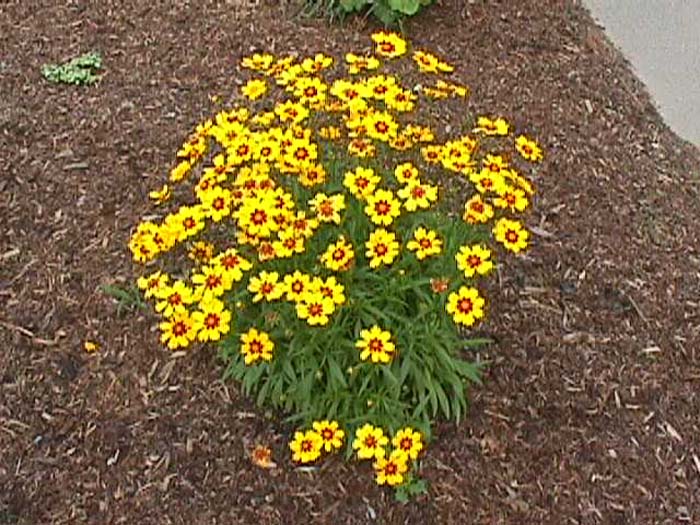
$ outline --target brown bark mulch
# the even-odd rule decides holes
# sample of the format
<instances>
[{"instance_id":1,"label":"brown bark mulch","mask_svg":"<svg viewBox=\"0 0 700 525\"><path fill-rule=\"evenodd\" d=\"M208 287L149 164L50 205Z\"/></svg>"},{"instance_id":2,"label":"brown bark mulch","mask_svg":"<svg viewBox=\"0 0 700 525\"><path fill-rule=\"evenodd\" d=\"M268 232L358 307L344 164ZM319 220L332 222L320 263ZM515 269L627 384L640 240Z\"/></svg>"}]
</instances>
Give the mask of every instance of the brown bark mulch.
<instances>
[{"instance_id":1,"label":"brown bark mulch","mask_svg":"<svg viewBox=\"0 0 700 525\"><path fill-rule=\"evenodd\" d=\"M413 43L442 52L471 89L470 110L502 114L543 142L547 155L530 224L536 233L532 250L503 269L485 329L498 340L483 356L492 361L484 385L473 392L470 417L459 425L442 423L421 468L430 492L406 505L395 503L390 492L374 487L367 467L331 459L310 473L293 468L286 447L289 430L239 396L234 384L220 381L222 371L212 350L173 356L159 346L151 313L119 309L101 286L129 284L135 274L125 245L131 229L148 210L146 193L164 180L176 150L194 124L217 111L210 94L229 99L238 85L234 69L241 56L255 50L339 53L366 47L371 27L358 20L341 28L294 18L282 7L260 6L252 10L229 1L155 3L131 0L120 2L6 2L0 5L0 217L0 524L91 523L189 524L276 523L670 524L700 522L700 168L698 150L680 140L662 122L643 86L580 5L571 1L445 0L406 26ZM41 79L40 66L92 50L102 51L106 75L96 87L78 88L52 85ZM252 466L247 452L258 442L271 445L278 468L265 470ZM86 355L81 345L89 338L102 346L95 355Z\"/></svg>"}]
</instances>

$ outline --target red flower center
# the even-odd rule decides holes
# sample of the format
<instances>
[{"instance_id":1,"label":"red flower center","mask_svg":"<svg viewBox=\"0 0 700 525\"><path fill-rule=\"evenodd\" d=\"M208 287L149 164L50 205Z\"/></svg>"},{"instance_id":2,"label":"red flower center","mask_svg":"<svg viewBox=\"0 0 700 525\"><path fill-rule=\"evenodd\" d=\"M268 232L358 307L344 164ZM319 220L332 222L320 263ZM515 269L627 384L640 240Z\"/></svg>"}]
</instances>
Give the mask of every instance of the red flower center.
<instances>
[{"instance_id":1,"label":"red flower center","mask_svg":"<svg viewBox=\"0 0 700 525\"><path fill-rule=\"evenodd\" d=\"M312 304L309 308L309 312L311 316L319 316L323 314L323 307L321 304L315 303L316 304Z\"/></svg>"},{"instance_id":2,"label":"red flower center","mask_svg":"<svg viewBox=\"0 0 700 525\"><path fill-rule=\"evenodd\" d=\"M375 352L379 352L383 351L383 344L381 340L377 339L372 339L369 344L369 347L370 351Z\"/></svg>"},{"instance_id":3,"label":"red flower center","mask_svg":"<svg viewBox=\"0 0 700 525\"><path fill-rule=\"evenodd\" d=\"M474 268L478 267L481 263L482 262L480 257L476 255L472 255L468 257L467 261L470 267Z\"/></svg>"},{"instance_id":4,"label":"red flower center","mask_svg":"<svg viewBox=\"0 0 700 525\"><path fill-rule=\"evenodd\" d=\"M374 436L370 435L365 438L364 443L365 447L370 448L376 448L378 444L377 440Z\"/></svg>"},{"instance_id":5,"label":"red flower center","mask_svg":"<svg viewBox=\"0 0 700 525\"><path fill-rule=\"evenodd\" d=\"M384 244L377 244L375 247L375 253L379 256L385 256L388 251L388 247Z\"/></svg>"},{"instance_id":6,"label":"red flower center","mask_svg":"<svg viewBox=\"0 0 700 525\"><path fill-rule=\"evenodd\" d=\"M222 280L221 276L217 275L211 275L207 277L206 282L206 287L210 289L214 289L222 284Z\"/></svg>"},{"instance_id":7,"label":"red flower center","mask_svg":"<svg viewBox=\"0 0 700 525\"><path fill-rule=\"evenodd\" d=\"M168 298L168 302L172 305L177 305L182 304L182 298L180 294L178 293L174 293Z\"/></svg>"},{"instance_id":8,"label":"red flower center","mask_svg":"<svg viewBox=\"0 0 700 525\"><path fill-rule=\"evenodd\" d=\"M414 198L422 198L425 194L426 193L425 189L421 186L416 186L412 191L411 193Z\"/></svg>"},{"instance_id":9,"label":"red flower center","mask_svg":"<svg viewBox=\"0 0 700 525\"><path fill-rule=\"evenodd\" d=\"M391 209L391 208L390 204L386 201L383 200L376 203L375 207L375 211L380 215L384 215L388 214Z\"/></svg>"},{"instance_id":10,"label":"red flower center","mask_svg":"<svg viewBox=\"0 0 700 525\"><path fill-rule=\"evenodd\" d=\"M340 261L343 260L346 256L345 249L344 251L342 248L334 250L332 258L336 261Z\"/></svg>"},{"instance_id":11,"label":"red flower center","mask_svg":"<svg viewBox=\"0 0 700 525\"><path fill-rule=\"evenodd\" d=\"M301 446L301 450L304 452L309 452L313 450L313 443L309 440L303 440Z\"/></svg>"},{"instance_id":12,"label":"red flower center","mask_svg":"<svg viewBox=\"0 0 700 525\"><path fill-rule=\"evenodd\" d=\"M251 218L251 222L257 225L260 225L266 222L267 218L267 214L262 210L256 210L252 216Z\"/></svg>"},{"instance_id":13,"label":"red flower center","mask_svg":"<svg viewBox=\"0 0 700 525\"><path fill-rule=\"evenodd\" d=\"M220 318L217 314L211 313L209 313L205 319L204 323L207 328L212 329L217 328L220 324Z\"/></svg>"},{"instance_id":14,"label":"red flower center","mask_svg":"<svg viewBox=\"0 0 700 525\"><path fill-rule=\"evenodd\" d=\"M173 334L178 337L183 336L187 333L187 326L185 322L181 321L174 324L172 330Z\"/></svg>"},{"instance_id":15,"label":"red flower center","mask_svg":"<svg viewBox=\"0 0 700 525\"><path fill-rule=\"evenodd\" d=\"M388 462L385 467L385 471L386 475L394 475L397 473L398 469L397 465L392 462Z\"/></svg>"},{"instance_id":16,"label":"red flower center","mask_svg":"<svg viewBox=\"0 0 700 525\"><path fill-rule=\"evenodd\" d=\"M258 354L262 353L263 348L261 343L258 340L251 342L249 347L250 353L254 354Z\"/></svg>"},{"instance_id":17,"label":"red flower center","mask_svg":"<svg viewBox=\"0 0 700 525\"><path fill-rule=\"evenodd\" d=\"M274 287L271 283L266 283L262 284L261 289L262 294L267 295L271 293L273 291Z\"/></svg>"},{"instance_id":18,"label":"red flower center","mask_svg":"<svg viewBox=\"0 0 700 525\"><path fill-rule=\"evenodd\" d=\"M424 238L420 240L419 244L421 248L426 249L430 248L432 245L432 244L431 240L427 238Z\"/></svg>"},{"instance_id":19,"label":"red flower center","mask_svg":"<svg viewBox=\"0 0 700 525\"><path fill-rule=\"evenodd\" d=\"M400 442L400 448L407 451L411 450L413 444L413 440L408 437L404 437Z\"/></svg>"},{"instance_id":20,"label":"red flower center","mask_svg":"<svg viewBox=\"0 0 700 525\"><path fill-rule=\"evenodd\" d=\"M473 304L471 299L467 298L462 298L458 303L458 307L459 311L466 314L471 312L473 308Z\"/></svg>"},{"instance_id":21,"label":"red flower center","mask_svg":"<svg viewBox=\"0 0 700 525\"><path fill-rule=\"evenodd\" d=\"M508 230L505 235L505 239L510 243L515 243L518 241L519 237L517 232L513 230Z\"/></svg>"}]
</instances>

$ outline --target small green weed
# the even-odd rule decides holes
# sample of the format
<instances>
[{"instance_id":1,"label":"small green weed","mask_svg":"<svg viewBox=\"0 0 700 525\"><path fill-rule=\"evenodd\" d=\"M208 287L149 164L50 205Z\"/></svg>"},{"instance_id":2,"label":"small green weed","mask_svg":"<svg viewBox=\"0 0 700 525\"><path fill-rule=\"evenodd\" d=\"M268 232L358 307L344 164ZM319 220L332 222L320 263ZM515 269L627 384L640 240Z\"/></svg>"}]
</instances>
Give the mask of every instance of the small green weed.
<instances>
[{"instance_id":1,"label":"small green weed","mask_svg":"<svg viewBox=\"0 0 700 525\"><path fill-rule=\"evenodd\" d=\"M117 303L117 314L120 315L125 310L130 311L134 311L137 309L148 310L148 304L144 301L140 290L135 286L131 286L123 288L115 285L104 285L100 288L104 293L115 299Z\"/></svg>"},{"instance_id":2,"label":"small green weed","mask_svg":"<svg viewBox=\"0 0 700 525\"><path fill-rule=\"evenodd\" d=\"M95 73L102 68L102 60L101 55L97 52L89 52L62 64L47 64L42 67L42 74L44 78L53 83L58 83L78 85L91 85L97 82L101 77Z\"/></svg>"}]
</instances>

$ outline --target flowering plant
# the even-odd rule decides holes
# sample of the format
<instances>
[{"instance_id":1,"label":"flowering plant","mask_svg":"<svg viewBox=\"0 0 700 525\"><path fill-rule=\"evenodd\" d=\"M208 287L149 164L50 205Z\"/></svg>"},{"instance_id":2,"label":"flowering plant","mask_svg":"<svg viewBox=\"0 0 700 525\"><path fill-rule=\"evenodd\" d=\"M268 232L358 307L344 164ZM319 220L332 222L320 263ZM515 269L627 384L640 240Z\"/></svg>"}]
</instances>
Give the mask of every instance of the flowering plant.
<instances>
[{"instance_id":1,"label":"flowering plant","mask_svg":"<svg viewBox=\"0 0 700 525\"><path fill-rule=\"evenodd\" d=\"M479 381L479 364L470 359L469 350L486 341L465 332L483 319L488 305L479 284L492 273L498 252L519 252L528 247L529 233L514 216L527 208L535 190L520 168L543 159L538 143L522 135L515 137L504 118L479 117L460 135L439 142L426 110L446 99L459 103L469 95L466 86L443 79L454 67L428 51L415 49L396 33L373 33L374 54L346 54L343 76L334 71L334 58L321 54L300 59L259 54L243 58L241 66L253 73L240 92L249 102L221 112L199 125L177 153L179 163L171 170L169 183L149 195L161 211L158 220L141 221L128 244L135 260L150 267L158 261L161 266L138 279L139 286L161 316L161 341L174 351L199 343L216 342L231 376L260 404L281 410L300 427L289 444L294 462L309 463L346 445L347 454L373 461L377 483L400 487L412 479L411 471L430 437L431 421L439 415L459 420L467 410L467 384ZM405 70L408 64L433 82L412 90L391 71ZM191 272L182 267L185 252L193 262Z\"/></svg>"}]
</instances>

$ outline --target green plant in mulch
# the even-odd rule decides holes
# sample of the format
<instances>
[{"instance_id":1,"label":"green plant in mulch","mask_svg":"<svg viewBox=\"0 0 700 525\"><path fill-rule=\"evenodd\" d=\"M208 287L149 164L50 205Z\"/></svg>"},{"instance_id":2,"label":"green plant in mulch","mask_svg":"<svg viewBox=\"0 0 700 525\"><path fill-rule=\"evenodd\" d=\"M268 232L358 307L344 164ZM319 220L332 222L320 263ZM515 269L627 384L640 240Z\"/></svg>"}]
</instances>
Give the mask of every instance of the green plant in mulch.
<instances>
[{"instance_id":1,"label":"green plant in mulch","mask_svg":"<svg viewBox=\"0 0 700 525\"><path fill-rule=\"evenodd\" d=\"M90 85L95 83L101 78L97 73L102 67L102 60L101 55L97 52L89 52L61 64L47 64L42 67L42 74L44 78L53 83L59 83L77 85Z\"/></svg>"},{"instance_id":2,"label":"green plant in mulch","mask_svg":"<svg viewBox=\"0 0 700 525\"><path fill-rule=\"evenodd\" d=\"M323 16L332 21L355 12L364 12L376 16L384 25L391 26L399 24L405 17L415 15L423 8L431 4L434 0L302 0L306 14Z\"/></svg>"},{"instance_id":3,"label":"green plant in mulch","mask_svg":"<svg viewBox=\"0 0 700 525\"><path fill-rule=\"evenodd\" d=\"M479 381L481 367L472 351L487 342L473 331L488 311L482 283L493 273L498 255L527 249L530 233L515 216L527 209L535 188L523 174L543 158L536 141L515 133L502 117L486 116L449 124L455 136L439 137L427 120L442 103L463 105L469 89L448 79L454 67L426 50L414 49L399 35L381 31L372 35L374 53L347 53L341 66L324 53L302 58L256 54L243 59L242 67L252 72L241 91L247 103L223 111L198 126L182 146L168 183L150 193L157 210L138 225L129 242L134 260L147 266L137 284L161 316L161 342L174 351L210 342L217 345L227 373L261 406L275 408L299 427L289 445L294 463L315 463L324 455L345 447L346 456L372 461L377 483L396 487L399 500L426 491L416 472L436 417L459 421L466 414L469 385ZM395 72L411 70L426 77L413 86L406 85Z\"/></svg>"}]
</instances>

